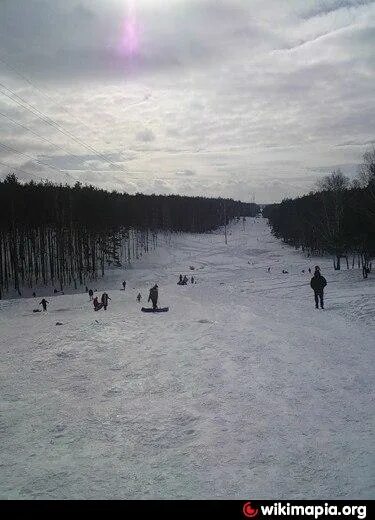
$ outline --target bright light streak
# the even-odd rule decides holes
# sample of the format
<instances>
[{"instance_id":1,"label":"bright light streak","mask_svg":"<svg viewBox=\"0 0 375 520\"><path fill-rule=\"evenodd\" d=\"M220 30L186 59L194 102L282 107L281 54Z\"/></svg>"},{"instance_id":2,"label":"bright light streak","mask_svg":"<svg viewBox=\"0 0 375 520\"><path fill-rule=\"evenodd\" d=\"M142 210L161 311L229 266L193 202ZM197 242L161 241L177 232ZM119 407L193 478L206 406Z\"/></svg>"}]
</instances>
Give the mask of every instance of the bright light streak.
<instances>
[{"instance_id":1,"label":"bright light streak","mask_svg":"<svg viewBox=\"0 0 375 520\"><path fill-rule=\"evenodd\" d=\"M140 33L138 21L137 17L136 12L135 4L133 0L128 0L128 11L124 21L123 29L121 46L123 51L126 55L130 57L135 55L138 53L140 46Z\"/></svg>"}]
</instances>

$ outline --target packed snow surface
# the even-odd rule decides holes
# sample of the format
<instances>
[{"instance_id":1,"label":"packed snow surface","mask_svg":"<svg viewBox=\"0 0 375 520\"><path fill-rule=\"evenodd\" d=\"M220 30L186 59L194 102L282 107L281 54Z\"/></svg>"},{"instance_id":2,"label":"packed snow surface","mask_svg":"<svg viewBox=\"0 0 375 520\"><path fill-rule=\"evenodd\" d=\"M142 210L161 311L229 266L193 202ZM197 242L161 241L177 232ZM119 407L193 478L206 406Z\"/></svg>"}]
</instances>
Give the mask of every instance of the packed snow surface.
<instances>
[{"instance_id":1,"label":"packed snow surface","mask_svg":"<svg viewBox=\"0 0 375 520\"><path fill-rule=\"evenodd\" d=\"M374 414L374 321L375 299L374 274L364 281L358 268L334 272L331 259L312 259L273 238L263 219L249 219L231 226L227 246L222 233L177 236L128 270L114 270L93 288L106 289L111 298L108 310L95 312L87 294L49 296L50 305L46 313L33 313L41 298L0 301L1 353L0 498L26 499L274 498L374 498L373 418ZM308 269L318 263L328 281L325 310L315 310ZM140 311L154 282L159 284L160 306L170 306L169 313L145 314ZM176 284L179 273L195 276L198 283L180 287ZM139 290L143 295L142 303L135 301ZM126 291L120 290L123 278L127 281Z\"/></svg>"}]
</instances>

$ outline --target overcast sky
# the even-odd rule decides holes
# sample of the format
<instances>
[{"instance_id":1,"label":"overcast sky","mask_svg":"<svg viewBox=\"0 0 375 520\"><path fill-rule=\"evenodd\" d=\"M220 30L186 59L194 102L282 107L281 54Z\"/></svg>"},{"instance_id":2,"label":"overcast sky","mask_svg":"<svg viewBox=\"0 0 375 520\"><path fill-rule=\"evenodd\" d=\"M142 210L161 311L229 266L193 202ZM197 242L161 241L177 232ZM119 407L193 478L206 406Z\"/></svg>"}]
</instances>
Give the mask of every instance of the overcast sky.
<instances>
[{"instance_id":1,"label":"overcast sky","mask_svg":"<svg viewBox=\"0 0 375 520\"><path fill-rule=\"evenodd\" d=\"M42 178L71 183L78 180L105 188L131 192L164 193L233 197L237 199L270 202L310 191L318 177L338 167L353 177L363 153L375 140L375 1L360 0L0 0L0 174L3 178L13 166L19 179Z\"/></svg>"}]
</instances>

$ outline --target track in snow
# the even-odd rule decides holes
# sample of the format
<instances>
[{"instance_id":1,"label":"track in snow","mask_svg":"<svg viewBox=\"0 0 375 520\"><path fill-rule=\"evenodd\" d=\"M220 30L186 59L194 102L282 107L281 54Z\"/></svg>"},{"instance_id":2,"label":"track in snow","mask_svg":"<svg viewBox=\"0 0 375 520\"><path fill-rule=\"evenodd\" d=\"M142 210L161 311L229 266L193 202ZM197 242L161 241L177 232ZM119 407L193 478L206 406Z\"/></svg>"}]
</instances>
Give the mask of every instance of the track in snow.
<instances>
[{"instance_id":1,"label":"track in snow","mask_svg":"<svg viewBox=\"0 0 375 520\"><path fill-rule=\"evenodd\" d=\"M251 493L251 498L373 498L374 467L372 431L374 363L373 344L374 280L361 281L360 270L333 272L330 260L307 259L273 239L263 221L248 219L244 232L241 225L233 225L227 247L219 234L174 237L173 244L145 257L132 271L111 273L101 284L113 298L107 311L94 312L86 294L51 297L48 314L33 314L35 299L0 301L1 353L1 498L245 498ZM328 281L326 311L315 311L308 275L300 272L319 262ZM159 283L160 306L169 305L171 312L152 315L140 313L149 286ZM196 276L198 284L180 287L176 284L179 273ZM127 291L117 290L123 278L127 279ZM140 289L144 298L139 306L134 299ZM283 268L290 270L288 275L280 274Z\"/></svg>"}]
</instances>

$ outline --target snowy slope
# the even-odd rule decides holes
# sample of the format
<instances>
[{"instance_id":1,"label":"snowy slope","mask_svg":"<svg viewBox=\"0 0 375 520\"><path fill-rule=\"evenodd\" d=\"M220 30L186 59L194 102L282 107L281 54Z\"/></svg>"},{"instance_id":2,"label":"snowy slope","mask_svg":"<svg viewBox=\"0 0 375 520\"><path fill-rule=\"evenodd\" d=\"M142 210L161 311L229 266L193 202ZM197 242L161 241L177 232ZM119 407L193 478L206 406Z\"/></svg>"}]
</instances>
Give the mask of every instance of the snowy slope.
<instances>
[{"instance_id":1,"label":"snowy slope","mask_svg":"<svg viewBox=\"0 0 375 520\"><path fill-rule=\"evenodd\" d=\"M274 239L263 221L249 219L243 231L242 223L233 226L226 246L222 234L180 236L138 263L130 272L114 271L102 284L113 298L107 311L94 312L86 294L49 297L51 304L48 313L32 314L39 300L25 299L0 301L1 353L1 429L0 498L317 498L375 498L374 483L373 431L374 331L375 298L374 275L363 281L359 269L334 273L330 259L309 259ZM328 281L326 311L315 310L307 269L319 263ZM159 283L160 305L170 305L170 313L154 315L142 314L135 298L140 289L145 299L147 290L155 282ZM175 285L180 273L196 276L198 284L184 287ZM124 277L128 282L126 292L118 290Z\"/></svg>"}]
</instances>

